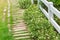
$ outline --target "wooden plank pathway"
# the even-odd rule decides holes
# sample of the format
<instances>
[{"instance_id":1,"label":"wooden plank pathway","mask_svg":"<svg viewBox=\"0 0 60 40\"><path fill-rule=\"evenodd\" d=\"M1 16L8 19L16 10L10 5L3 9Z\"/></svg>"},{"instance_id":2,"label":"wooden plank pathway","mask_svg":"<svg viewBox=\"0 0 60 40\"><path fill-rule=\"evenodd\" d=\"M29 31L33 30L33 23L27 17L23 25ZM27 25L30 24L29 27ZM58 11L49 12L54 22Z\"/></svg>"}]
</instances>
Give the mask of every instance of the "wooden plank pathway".
<instances>
[{"instance_id":1,"label":"wooden plank pathway","mask_svg":"<svg viewBox=\"0 0 60 40\"><path fill-rule=\"evenodd\" d=\"M31 34L28 32L26 24L24 22L23 17L22 19L23 15L24 9L20 9L20 8L16 6L18 5L16 0L11 0L12 4L13 11L12 16L13 14L13 21L12 32L14 39L15 40L31 40L30 37Z\"/></svg>"}]
</instances>

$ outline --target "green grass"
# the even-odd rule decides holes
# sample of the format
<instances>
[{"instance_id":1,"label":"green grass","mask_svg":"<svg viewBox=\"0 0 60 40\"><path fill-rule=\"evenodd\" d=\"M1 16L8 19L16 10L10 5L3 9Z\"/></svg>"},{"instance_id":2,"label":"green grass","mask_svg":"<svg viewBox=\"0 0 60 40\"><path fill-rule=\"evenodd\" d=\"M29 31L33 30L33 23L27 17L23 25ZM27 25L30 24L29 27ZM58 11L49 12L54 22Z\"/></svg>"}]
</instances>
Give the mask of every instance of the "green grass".
<instances>
[{"instance_id":1,"label":"green grass","mask_svg":"<svg viewBox=\"0 0 60 40\"><path fill-rule=\"evenodd\" d=\"M0 0L0 40L13 40L11 32L9 32L8 25L8 15L7 17L8 12L7 13L8 10L7 9L7 4L8 6L7 1L8 0ZM6 14L3 18L3 14L4 12L3 11L6 6L6 9L7 11L5 12ZM4 21L2 20L5 16L5 20Z\"/></svg>"},{"instance_id":2,"label":"green grass","mask_svg":"<svg viewBox=\"0 0 60 40\"><path fill-rule=\"evenodd\" d=\"M9 31L8 27L6 23L1 21L0 24L0 40L12 40L11 36L12 38L11 34L12 35Z\"/></svg>"},{"instance_id":3,"label":"green grass","mask_svg":"<svg viewBox=\"0 0 60 40\"><path fill-rule=\"evenodd\" d=\"M12 29L13 20L13 16L12 18L13 9L12 11L13 7L12 9L12 4L11 2L10 11L10 20L11 27Z\"/></svg>"}]
</instances>

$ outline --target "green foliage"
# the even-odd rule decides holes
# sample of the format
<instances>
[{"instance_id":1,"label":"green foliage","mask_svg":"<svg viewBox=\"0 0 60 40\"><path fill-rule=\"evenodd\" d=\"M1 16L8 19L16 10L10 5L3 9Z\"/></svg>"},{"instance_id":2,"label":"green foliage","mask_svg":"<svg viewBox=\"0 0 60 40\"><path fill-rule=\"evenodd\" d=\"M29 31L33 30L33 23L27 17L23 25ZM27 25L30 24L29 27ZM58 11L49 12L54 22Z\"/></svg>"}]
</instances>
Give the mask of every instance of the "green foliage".
<instances>
[{"instance_id":1,"label":"green foliage","mask_svg":"<svg viewBox=\"0 0 60 40\"><path fill-rule=\"evenodd\" d=\"M53 5L60 5L60 0L49 0L47 1L51 1L55 4Z\"/></svg>"},{"instance_id":2,"label":"green foliage","mask_svg":"<svg viewBox=\"0 0 60 40\"><path fill-rule=\"evenodd\" d=\"M34 4L37 4L37 0L34 0Z\"/></svg>"},{"instance_id":3,"label":"green foliage","mask_svg":"<svg viewBox=\"0 0 60 40\"><path fill-rule=\"evenodd\" d=\"M54 19L60 26L60 20L55 14L54 16L55 18Z\"/></svg>"},{"instance_id":4,"label":"green foliage","mask_svg":"<svg viewBox=\"0 0 60 40\"><path fill-rule=\"evenodd\" d=\"M24 8L22 9L28 8L31 4L31 0L20 0L18 1L19 3L20 8Z\"/></svg>"},{"instance_id":5,"label":"green foliage","mask_svg":"<svg viewBox=\"0 0 60 40\"><path fill-rule=\"evenodd\" d=\"M11 2L10 11L10 22L11 28L13 23L13 16L12 15L13 11L12 4Z\"/></svg>"},{"instance_id":6,"label":"green foliage","mask_svg":"<svg viewBox=\"0 0 60 40\"><path fill-rule=\"evenodd\" d=\"M25 10L24 15L24 20L25 20L28 27L28 29L31 33L31 38L34 40L60 40L60 36L54 28L46 18L44 15L43 13L42 15L42 13L38 7L34 5L32 6L29 7L29 8Z\"/></svg>"},{"instance_id":7,"label":"green foliage","mask_svg":"<svg viewBox=\"0 0 60 40\"><path fill-rule=\"evenodd\" d=\"M53 2L54 6L59 10L60 10L60 0L47 0Z\"/></svg>"}]
</instances>

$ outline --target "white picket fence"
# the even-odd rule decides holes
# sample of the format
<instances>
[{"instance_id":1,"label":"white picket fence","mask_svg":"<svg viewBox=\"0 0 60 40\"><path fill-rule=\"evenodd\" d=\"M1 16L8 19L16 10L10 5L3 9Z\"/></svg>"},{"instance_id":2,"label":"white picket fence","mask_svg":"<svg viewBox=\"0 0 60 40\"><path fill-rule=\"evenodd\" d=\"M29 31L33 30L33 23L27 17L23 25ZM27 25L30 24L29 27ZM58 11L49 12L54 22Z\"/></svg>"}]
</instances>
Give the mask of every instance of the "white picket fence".
<instances>
[{"instance_id":1,"label":"white picket fence","mask_svg":"<svg viewBox=\"0 0 60 40\"><path fill-rule=\"evenodd\" d=\"M45 15L54 27L60 34L60 27L54 19L54 15L53 17L54 13L60 20L60 11L59 11L54 7L52 2L48 2L47 0L38 0L38 6L40 9ZM47 8L48 8L48 12L39 4L40 2L44 3ZM31 0L32 5L34 2L34 0Z\"/></svg>"}]
</instances>

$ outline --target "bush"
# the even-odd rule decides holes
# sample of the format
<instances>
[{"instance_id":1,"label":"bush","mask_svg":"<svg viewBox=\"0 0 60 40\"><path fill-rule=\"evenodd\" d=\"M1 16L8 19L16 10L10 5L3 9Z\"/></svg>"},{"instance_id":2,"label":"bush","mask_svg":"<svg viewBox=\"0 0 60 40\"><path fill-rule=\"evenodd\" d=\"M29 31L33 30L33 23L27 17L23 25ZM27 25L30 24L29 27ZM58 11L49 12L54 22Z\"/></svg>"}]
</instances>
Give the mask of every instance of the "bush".
<instances>
[{"instance_id":1,"label":"bush","mask_svg":"<svg viewBox=\"0 0 60 40\"><path fill-rule=\"evenodd\" d=\"M19 0L19 4L20 8L24 8L22 9L28 8L31 4L31 0Z\"/></svg>"},{"instance_id":2,"label":"bush","mask_svg":"<svg viewBox=\"0 0 60 40\"><path fill-rule=\"evenodd\" d=\"M36 40L60 40L60 37L58 36L60 36L56 31L54 28L46 18L44 15L45 14L41 14L43 13L38 9L38 7L34 5L32 6L30 6L26 11L25 9L24 15L24 19L28 27L28 29L31 33L31 39Z\"/></svg>"}]
</instances>

